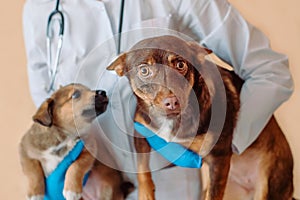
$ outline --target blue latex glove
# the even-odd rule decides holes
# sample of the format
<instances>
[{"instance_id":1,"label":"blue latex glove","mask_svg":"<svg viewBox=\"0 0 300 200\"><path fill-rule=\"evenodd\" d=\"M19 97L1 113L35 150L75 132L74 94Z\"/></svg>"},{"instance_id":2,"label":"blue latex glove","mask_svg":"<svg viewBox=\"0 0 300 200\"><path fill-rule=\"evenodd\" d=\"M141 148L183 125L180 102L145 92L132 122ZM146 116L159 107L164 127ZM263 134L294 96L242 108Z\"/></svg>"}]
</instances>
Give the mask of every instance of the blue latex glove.
<instances>
[{"instance_id":1,"label":"blue latex glove","mask_svg":"<svg viewBox=\"0 0 300 200\"><path fill-rule=\"evenodd\" d=\"M67 171L69 167L78 157L82 151L84 147L84 142L81 140L79 140L70 152L65 157L59 164L56 168L45 180L45 195L44 200L66 200L63 196L63 192L65 177ZM86 183L88 177L88 173L87 173L84 178L83 185Z\"/></svg>"},{"instance_id":2,"label":"blue latex glove","mask_svg":"<svg viewBox=\"0 0 300 200\"><path fill-rule=\"evenodd\" d=\"M175 165L188 168L201 168L202 164L202 158L201 156L177 143L171 142L167 142L163 139L141 124L135 121L134 126L135 130L147 139L148 142L151 147L160 154L167 160Z\"/></svg>"}]
</instances>

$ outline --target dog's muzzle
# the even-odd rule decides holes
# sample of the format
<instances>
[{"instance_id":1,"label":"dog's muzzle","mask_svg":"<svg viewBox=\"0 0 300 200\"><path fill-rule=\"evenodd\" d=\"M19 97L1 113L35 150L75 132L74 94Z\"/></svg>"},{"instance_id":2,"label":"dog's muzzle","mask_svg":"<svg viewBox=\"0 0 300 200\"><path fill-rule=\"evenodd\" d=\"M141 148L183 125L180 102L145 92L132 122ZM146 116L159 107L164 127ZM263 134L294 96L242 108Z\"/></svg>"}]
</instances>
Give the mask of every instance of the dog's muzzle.
<instances>
[{"instance_id":1,"label":"dog's muzzle","mask_svg":"<svg viewBox=\"0 0 300 200\"><path fill-rule=\"evenodd\" d=\"M108 98L105 91L101 90L96 90L95 93L95 108L96 114L97 116L105 112L109 101L108 102Z\"/></svg>"}]
</instances>

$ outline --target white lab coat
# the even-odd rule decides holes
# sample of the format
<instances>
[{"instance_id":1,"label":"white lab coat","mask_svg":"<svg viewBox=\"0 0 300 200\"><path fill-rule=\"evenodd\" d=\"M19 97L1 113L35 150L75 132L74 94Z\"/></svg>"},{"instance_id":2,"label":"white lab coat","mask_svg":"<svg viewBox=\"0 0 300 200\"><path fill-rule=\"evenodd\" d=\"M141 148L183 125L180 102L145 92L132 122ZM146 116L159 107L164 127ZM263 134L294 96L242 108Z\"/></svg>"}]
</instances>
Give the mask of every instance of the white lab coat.
<instances>
[{"instance_id":1,"label":"white lab coat","mask_svg":"<svg viewBox=\"0 0 300 200\"><path fill-rule=\"evenodd\" d=\"M245 80L241 95L241 109L237 126L235 130L233 143L236 151L240 154L254 141L272 114L279 105L291 96L293 89L293 82L288 67L287 57L270 49L268 39L257 29L245 21L239 13L225 0L127 0L125 4L123 33L141 28L151 27L172 29L187 35L195 40L211 49L221 58L231 64L238 75ZM100 159L108 154L116 156L115 162L105 161L117 168L125 171L128 178L136 183L134 172L136 164L132 137L127 135L132 130L132 116L135 106L127 80L118 77L114 74L103 70L108 63L115 57L115 45L112 38L118 31L120 0L72 0L61 2L61 8L65 16L65 30L63 47L55 86L67 84L74 81L83 83L93 88L101 88L107 90L111 97L111 105L108 110L99 120L100 126L94 126L97 130L100 140L107 149ZM46 24L48 16L55 6L55 0L27 0L24 7L23 24L28 65L28 72L31 95L37 107L48 95L44 89L49 83L46 53ZM177 168L156 171L152 174L155 181L157 199L198 199L199 191L198 170ZM136 31L132 34L125 34L122 40L121 50L125 51L140 38L166 33L164 29L146 29L146 31ZM165 163L159 156L153 155L151 159L154 170L158 170L162 166L154 163L157 159ZM134 193L128 199L135 199Z\"/></svg>"}]
</instances>

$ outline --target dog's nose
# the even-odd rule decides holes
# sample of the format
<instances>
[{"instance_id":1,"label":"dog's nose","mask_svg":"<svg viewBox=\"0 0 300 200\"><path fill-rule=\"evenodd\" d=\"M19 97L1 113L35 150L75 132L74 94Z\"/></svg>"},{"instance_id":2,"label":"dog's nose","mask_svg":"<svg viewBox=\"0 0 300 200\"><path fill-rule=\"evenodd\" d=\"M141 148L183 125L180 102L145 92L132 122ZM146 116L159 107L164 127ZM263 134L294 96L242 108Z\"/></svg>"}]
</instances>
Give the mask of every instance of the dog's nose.
<instances>
[{"instance_id":1,"label":"dog's nose","mask_svg":"<svg viewBox=\"0 0 300 200\"><path fill-rule=\"evenodd\" d=\"M178 99L174 96L170 97L168 97L164 99L163 98L163 103L166 109L167 108L169 110L176 110L180 105Z\"/></svg>"},{"instance_id":2,"label":"dog's nose","mask_svg":"<svg viewBox=\"0 0 300 200\"><path fill-rule=\"evenodd\" d=\"M100 95L104 97L106 97L106 92L102 90L96 90L96 95Z\"/></svg>"}]
</instances>

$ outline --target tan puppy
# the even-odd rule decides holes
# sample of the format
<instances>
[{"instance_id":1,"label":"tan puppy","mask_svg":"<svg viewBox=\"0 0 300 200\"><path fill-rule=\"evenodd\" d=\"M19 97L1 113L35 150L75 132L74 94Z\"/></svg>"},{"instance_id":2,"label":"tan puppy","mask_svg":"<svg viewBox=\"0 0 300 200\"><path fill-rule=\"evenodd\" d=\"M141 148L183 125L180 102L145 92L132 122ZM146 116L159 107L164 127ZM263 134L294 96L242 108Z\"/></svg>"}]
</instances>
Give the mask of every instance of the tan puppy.
<instances>
[{"instance_id":1,"label":"tan puppy","mask_svg":"<svg viewBox=\"0 0 300 200\"><path fill-rule=\"evenodd\" d=\"M143 124L167 141L176 142L201 155L209 168L209 178L205 200L222 200L226 189L226 197L231 200L246 200L250 199L261 200L291 200L293 192L293 160L290 148L283 134L274 117L272 117L256 141L240 156L233 155L231 149L232 145L233 131L235 126L239 108L239 94L243 81L232 72L221 68L214 68L214 64L206 60L205 56L211 51L191 42L187 42L172 36L163 36L143 40L138 43L128 52L123 54L112 63L107 69L114 70L121 76L125 75L129 80L131 86L137 98L137 108L135 120ZM149 153L151 149L145 139L140 137L135 137L135 146L138 154L138 162L139 200L154 200L154 185L149 167ZM212 116L217 105L217 111L224 110L224 123L222 123L222 115ZM222 124L219 137L215 138L218 131L217 124ZM216 82L219 75L220 83Z\"/></svg>"},{"instance_id":2,"label":"tan puppy","mask_svg":"<svg viewBox=\"0 0 300 200\"><path fill-rule=\"evenodd\" d=\"M108 99L104 91L93 91L82 85L78 84L71 84L61 88L56 92L42 104L33 117L34 123L23 137L20 144L20 155L22 168L28 180L27 198L31 200L43 199L45 189L44 180L57 166L75 145L79 138L83 138L85 142L85 146L78 158L68 169L66 174L63 195L68 200L74 200L81 199L82 193L82 184L84 175L94 166L93 170L97 170L97 173L106 173L110 176L98 175L98 177L105 177L114 181L108 180L112 187L120 186L121 182L121 178L119 173L99 163L95 167L95 158L92 156L96 154L97 147L95 141L90 134L86 133L90 126L92 121L99 115L105 111L108 104ZM113 192L103 191L103 199L116 199ZM120 191L115 192L119 195Z\"/></svg>"}]
</instances>

